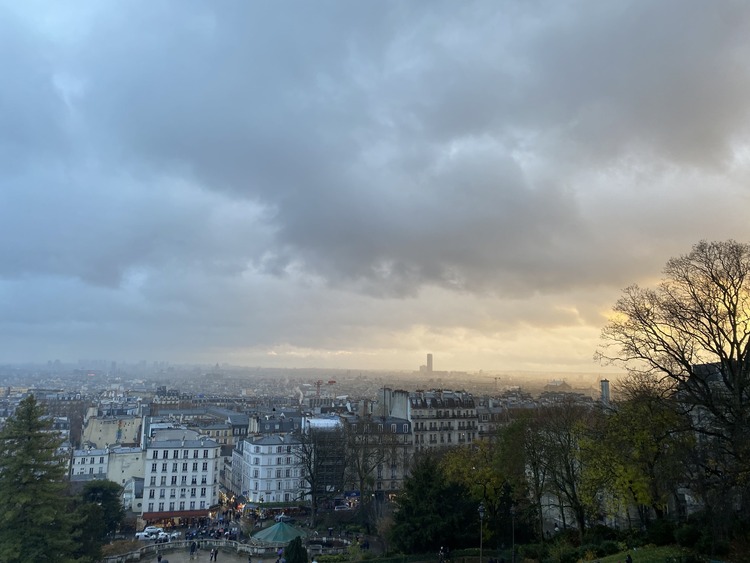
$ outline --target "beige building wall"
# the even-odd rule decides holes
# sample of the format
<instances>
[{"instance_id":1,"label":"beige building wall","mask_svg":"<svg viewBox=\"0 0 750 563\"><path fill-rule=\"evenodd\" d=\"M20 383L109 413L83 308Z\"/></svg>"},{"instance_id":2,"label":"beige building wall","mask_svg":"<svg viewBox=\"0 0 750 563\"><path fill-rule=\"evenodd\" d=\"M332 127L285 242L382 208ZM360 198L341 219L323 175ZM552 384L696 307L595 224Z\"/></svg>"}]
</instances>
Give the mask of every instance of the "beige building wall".
<instances>
[{"instance_id":1,"label":"beige building wall","mask_svg":"<svg viewBox=\"0 0 750 563\"><path fill-rule=\"evenodd\" d=\"M145 472L145 465L144 460L145 452L138 448L115 448L110 451L109 458L109 463L107 469L107 479L116 483L122 486L130 479L135 477L144 478Z\"/></svg>"},{"instance_id":2,"label":"beige building wall","mask_svg":"<svg viewBox=\"0 0 750 563\"><path fill-rule=\"evenodd\" d=\"M99 448L103 448L109 445L120 444L137 444L139 441L139 431L141 424L141 417L121 417L107 418L90 417L84 426L82 439L83 443L89 442L94 444Z\"/></svg>"}]
</instances>

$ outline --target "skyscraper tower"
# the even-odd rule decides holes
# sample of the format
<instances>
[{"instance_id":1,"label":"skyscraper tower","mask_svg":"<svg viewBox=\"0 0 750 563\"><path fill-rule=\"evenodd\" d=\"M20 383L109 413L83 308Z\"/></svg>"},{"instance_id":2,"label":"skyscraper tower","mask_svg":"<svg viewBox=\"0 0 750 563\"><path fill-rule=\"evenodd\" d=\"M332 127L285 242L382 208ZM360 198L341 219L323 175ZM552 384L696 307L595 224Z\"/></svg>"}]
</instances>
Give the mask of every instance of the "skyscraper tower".
<instances>
[{"instance_id":1,"label":"skyscraper tower","mask_svg":"<svg viewBox=\"0 0 750 563\"><path fill-rule=\"evenodd\" d=\"M427 356L427 362L426 364L427 372L430 373L433 371L433 357L432 353L428 353Z\"/></svg>"},{"instance_id":2,"label":"skyscraper tower","mask_svg":"<svg viewBox=\"0 0 750 563\"><path fill-rule=\"evenodd\" d=\"M604 406L609 405L610 401L610 389L609 382L606 378L600 381L601 401Z\"/></svg>"}]
</instances>

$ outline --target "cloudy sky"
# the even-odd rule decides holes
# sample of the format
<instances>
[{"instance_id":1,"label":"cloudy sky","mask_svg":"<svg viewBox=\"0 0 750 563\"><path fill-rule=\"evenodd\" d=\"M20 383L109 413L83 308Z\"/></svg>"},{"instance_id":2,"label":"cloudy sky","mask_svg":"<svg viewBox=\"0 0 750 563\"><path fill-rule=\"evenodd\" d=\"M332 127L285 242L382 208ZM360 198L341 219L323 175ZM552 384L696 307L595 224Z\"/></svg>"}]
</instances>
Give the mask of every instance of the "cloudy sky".
<instances>
[{"instance_id":1,"label":"cloudy sky","mask_svg":"<svg viewBox=\"0 0 750 563\"><path fill-rule=\"evenodd\" d=\"M668 257L686 253L698 240L750 239L750 5L731 1L414 1L76 1L6 0L0 10L0 362L90 358L301 367L416 369L428 351L435 354L435 369L600 371L592 359L609 309L626 285L654 283Z\"/></svg>"}]
</instances>

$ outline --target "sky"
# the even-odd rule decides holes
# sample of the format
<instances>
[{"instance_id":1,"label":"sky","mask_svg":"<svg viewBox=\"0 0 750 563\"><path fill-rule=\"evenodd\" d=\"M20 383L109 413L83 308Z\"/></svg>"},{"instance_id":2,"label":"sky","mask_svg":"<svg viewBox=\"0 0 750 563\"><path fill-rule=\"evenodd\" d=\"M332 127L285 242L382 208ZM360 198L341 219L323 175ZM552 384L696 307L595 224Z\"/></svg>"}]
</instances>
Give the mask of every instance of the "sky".
<instances>
[{"instance_id":1,"label":"sky","mask_svg":"<svg viewBox=\"0 0 750 563\"><path fill-rule=\"evenodd\" d=\"M750 240L750 5L740 1L395 1L82 1L0 1L0 362L97 359L283 367L414 370L433 352L435 370L515 370L597 372L606 369L593 361L607 315L625 286L655 284L668 258L688 253L699 240Z\"/></svg>"}]
</instances>

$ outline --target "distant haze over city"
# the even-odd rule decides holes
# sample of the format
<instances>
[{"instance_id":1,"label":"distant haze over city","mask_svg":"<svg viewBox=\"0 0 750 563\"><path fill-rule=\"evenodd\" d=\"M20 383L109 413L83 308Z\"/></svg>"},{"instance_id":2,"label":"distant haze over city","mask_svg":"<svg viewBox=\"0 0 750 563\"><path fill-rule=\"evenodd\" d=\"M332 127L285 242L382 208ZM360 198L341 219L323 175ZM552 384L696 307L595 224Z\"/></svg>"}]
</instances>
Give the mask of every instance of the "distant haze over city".
<instances>
[{"instance_id":1,"label":"distant haze over city","mask_svg":"<svg viewBox=\"0 0 750 563\"><path fill-rule=\"evenodd\" d=\"M593 362L601 330L622 289L630 284L653 285L669 257L687 253L700 239L750 241L750 127L750 8L743 3L622 1L618 2L282 2L57 2L6 2L0 9L0 63L5 73L0 101L0 325L0 362L7 364L89 358L190 364L417 372L427 353L435 353L435 371L604 375L611 369Z\"/></svg>"}]
</instances>

